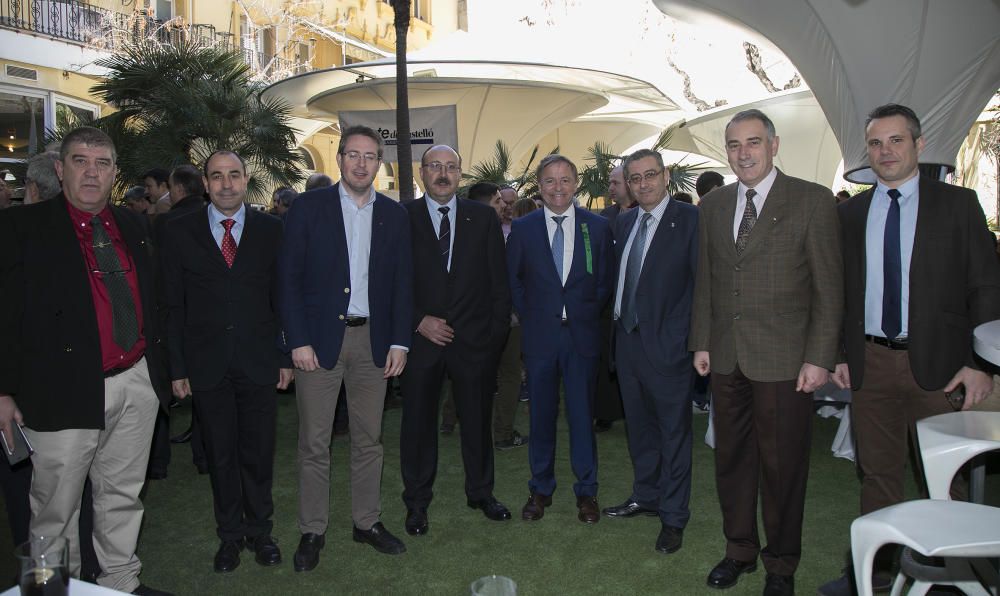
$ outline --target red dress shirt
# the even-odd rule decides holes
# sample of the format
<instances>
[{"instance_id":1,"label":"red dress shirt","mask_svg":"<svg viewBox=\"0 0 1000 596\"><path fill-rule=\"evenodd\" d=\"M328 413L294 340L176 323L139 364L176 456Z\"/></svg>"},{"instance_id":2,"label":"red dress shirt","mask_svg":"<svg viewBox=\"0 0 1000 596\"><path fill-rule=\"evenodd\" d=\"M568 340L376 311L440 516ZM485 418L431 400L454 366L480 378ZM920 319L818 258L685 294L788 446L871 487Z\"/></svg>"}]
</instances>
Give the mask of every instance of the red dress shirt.
<instances>
[{"instance_id":1,"label":"red dress shirt","mask_svg":"<svg viewBox=\"0 0 1000 596\"><path fill-rule=\"evenodd\" d=\"M93 252L93 233L91 225L93 214L80 210L67 202L68 209L86 266L99 330L103 367L104 372L114 369L131 367L143 356L146 343L143 332L143 315L135 266L109 207L105 207L98 215L104 223L107 235L112 242L124 269L126 278L131 291L136 310L139 337L135 344L126 352L113 340L113 312L109 296Z\"/></svg>"}]
</instances>

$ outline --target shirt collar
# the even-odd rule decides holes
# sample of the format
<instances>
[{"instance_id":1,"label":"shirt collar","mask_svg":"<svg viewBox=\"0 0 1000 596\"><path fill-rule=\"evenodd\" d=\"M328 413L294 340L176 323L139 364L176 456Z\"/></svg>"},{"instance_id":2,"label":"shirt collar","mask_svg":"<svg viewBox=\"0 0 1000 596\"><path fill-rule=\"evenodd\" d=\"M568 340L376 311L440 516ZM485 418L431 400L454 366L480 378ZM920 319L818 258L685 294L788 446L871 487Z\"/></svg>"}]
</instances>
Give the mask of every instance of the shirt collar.
<instances>
[{"instance_id":1,"label":"shirt collar","mask_svg":"<svg viewBox=\"0 0 1000 596\"><path fill-rule=\"evenodd\" d=\"M916 196L919 185L919 173L897 187L901 195L899 200L901 204L906 202L912 196ZM879 181L876 185L876 194L883 196L888 200L888 193L889 187Z\"/></svg>"},{"instance_id":2,"label":"shirt collar","mask_svg":"<svg viewBox=\"0 0 1000 596\"><path fill-rule=\"evenodd\" d=\"M109 223L113 218L109 205L105 205L102 210L95 214L78 209L67 200L66 205L74 227L89 225L94 215L98 215L105 223Z\"/></svg>"},{"instance_id":3,"label":"shirt collar","mask_svg":"<svg viewBox=\"0 0 1000 596\"><path fill-rule=\"evenodd\" d=\"M666 209L672 199L668 194L653 210L649 212L653 217L654 220L659 221L661 220ZM640 219L645 211L641 206L637 208L640 210L638 216Z\"/></svg>"},{"instance_id":4,"label":"shirt collar","mask_svg":"<svg viewBox=\"0 0 1000 596\"><path fill-rule=\"evenodd\" d=\"M453 194L449 201L446 204L442 205L437 202L425 193L424 198L429 212L435 213L440 216L440 212L437 210L441 207L449 207L449 213L453 214L456 212L457 202L456 195Z\"/></svg>"},{"instance_id":5,"label":"shirt collar","mask_svg":"<svg viewBox=\"0 0 1000 596\"><path fill-rule=\"evenodd\" d=\"M243 225L245 222L247 208L245 204L241 204L239 210L231 217L225 215L218 210L215 205L210 203L208 207L208 214L211 226L221 226L221 221L228 219L233 219L236 223L236 225Z\"/></svg>"},{"instance_id":6,"label":"shirt collar","mask_svg":"<svg viewBox=\"0 0 1000 596\"><path fill-rule=\"evenodd\" d=\"M757 197L766 198L777 176L777 168L772 166L771 170L754 188ZM741 180L738 185L738 196L742 197L745 196L746 191L748 188Z\"/></svg>"},{"instance_id":7,"label":"shirt collar","mask_svg":"<svg viewBox=\"0 0 1000 596\"><path fill-rule=\"evenodd\" d=\"M338 186L339 195L342 202L346 201L356 207L356 204L353 197L348 193L343 183L339 183ZM362 209L366 208L374 202L376 195L374 187L373 186L369 188L369 196L365 203L361 208Z\"/></svg>"},{"instance_id":8,"label":"shirt collar","mask_svg":"<svg viewBox=\"0 0 1000 596\"><path fill-rule=\"evenodd\" d=\"M560 215L566 216L567 218L564 222L568 221L572 222L575 218L575 203L571 203L568 209ZM550 222L553 220L551 218L559 215L550 210L547 206L543 204L543 209L545 217L546 222Z\"/></svg>"}]
</instances>

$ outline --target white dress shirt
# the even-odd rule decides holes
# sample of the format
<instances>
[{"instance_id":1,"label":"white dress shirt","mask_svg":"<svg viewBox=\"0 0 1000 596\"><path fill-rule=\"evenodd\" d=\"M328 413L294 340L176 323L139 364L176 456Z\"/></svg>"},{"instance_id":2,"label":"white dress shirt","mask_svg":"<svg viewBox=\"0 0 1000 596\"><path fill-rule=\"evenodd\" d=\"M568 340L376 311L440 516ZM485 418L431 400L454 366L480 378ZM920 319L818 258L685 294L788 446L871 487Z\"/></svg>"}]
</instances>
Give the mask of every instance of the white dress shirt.
<instances>
[{"instance_id":1,"label":"white dress shirt","mask_svg":"<svg viewBox=\"0 0 1000 596\"><path fill-rule=\"evenodd\" d=\"M617 321L620 317L620 310L625 276L629 255L645 211L640 206L638 214L630 232L622 256L617 283L614 312L614 317ZM646 241L643 252L640 271L644 265L644 261L650 245L665 211L671 199L669 195L650 212L651 216L647 225Z\"/></svg>"},{"instance_id":2,"label":"white dress shirt","mask_svg":"<svg viewBox=\"0 0 1000 596\"><path fill-rule=\"evenodd\" d=\"M360 209L341 183L338 188L343 216L348 252L350 275L350 298L347 312L348 316L368 317L370 313L368 291L370 254L372 231L372 224L375 196L374 187L370 191L369 197Z\"/></svg>"}]
</instances>

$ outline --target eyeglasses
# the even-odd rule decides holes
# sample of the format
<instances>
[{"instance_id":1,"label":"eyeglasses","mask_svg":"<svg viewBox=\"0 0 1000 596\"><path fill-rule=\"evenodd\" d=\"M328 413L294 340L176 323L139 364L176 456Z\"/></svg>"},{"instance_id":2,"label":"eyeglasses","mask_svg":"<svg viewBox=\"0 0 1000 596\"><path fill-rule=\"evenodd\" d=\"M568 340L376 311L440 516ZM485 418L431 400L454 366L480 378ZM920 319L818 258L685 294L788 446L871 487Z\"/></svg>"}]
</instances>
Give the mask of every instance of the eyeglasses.
<instances>
[{"instance_id":1,"label":"eyeglasses","mask_svg":"<svg viewBox=\"0 0 1000 596\"><path fill-rule=\"evenodd\" d=\"M454 163L444 163L435 161L424 165L423 167L429 170L438 171L439 172L443 170L450 174L458 173L461 169L459 165Z\"/></svg>"},{"instance_id":2,"label":"eyeglasses","mask_svg":"<svg viewBox=\"0 0 1000 596\"><path fill-rule=\"evenodd\" d=\"M659 170L654 170L648 171L641 175L637 174L628 177L627 182L632 185L639 185L644 180L647 182L651 182L664 172L663 168Z\"/></svg>"},{"instance_id":3,"label":"eyeglasses","mask_svg":"<svg viewBox=\"0 0 1000 596\"><path fill-rule=\"evenodd\" d=\"M357 162L363 158L366 163L374 163L380 159L378 155L374 153L363 153L356 151L349 151L341 153L348 161Z\"/></svg>"}]
</instances>

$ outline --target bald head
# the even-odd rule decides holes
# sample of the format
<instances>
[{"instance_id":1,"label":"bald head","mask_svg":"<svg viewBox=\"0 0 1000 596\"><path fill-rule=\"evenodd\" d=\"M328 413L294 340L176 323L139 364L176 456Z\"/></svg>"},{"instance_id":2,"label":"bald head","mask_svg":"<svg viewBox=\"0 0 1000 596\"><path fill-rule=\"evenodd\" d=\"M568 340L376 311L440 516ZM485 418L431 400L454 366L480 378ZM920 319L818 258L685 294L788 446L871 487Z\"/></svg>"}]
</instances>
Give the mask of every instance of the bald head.
<instances>
[{"instance_id":1,"label":"bald head","mask_svg":"<svg viewBox=\"0 0 1000 596\"><path fill-rule=\"evenodd\" d=\"M446 145L435 145L427 150L422 156L420 173L426 194L433 200L442 205L448 203L455 194L461 177L461 159L455 150Z\"/></svg>"}]
</instances>

